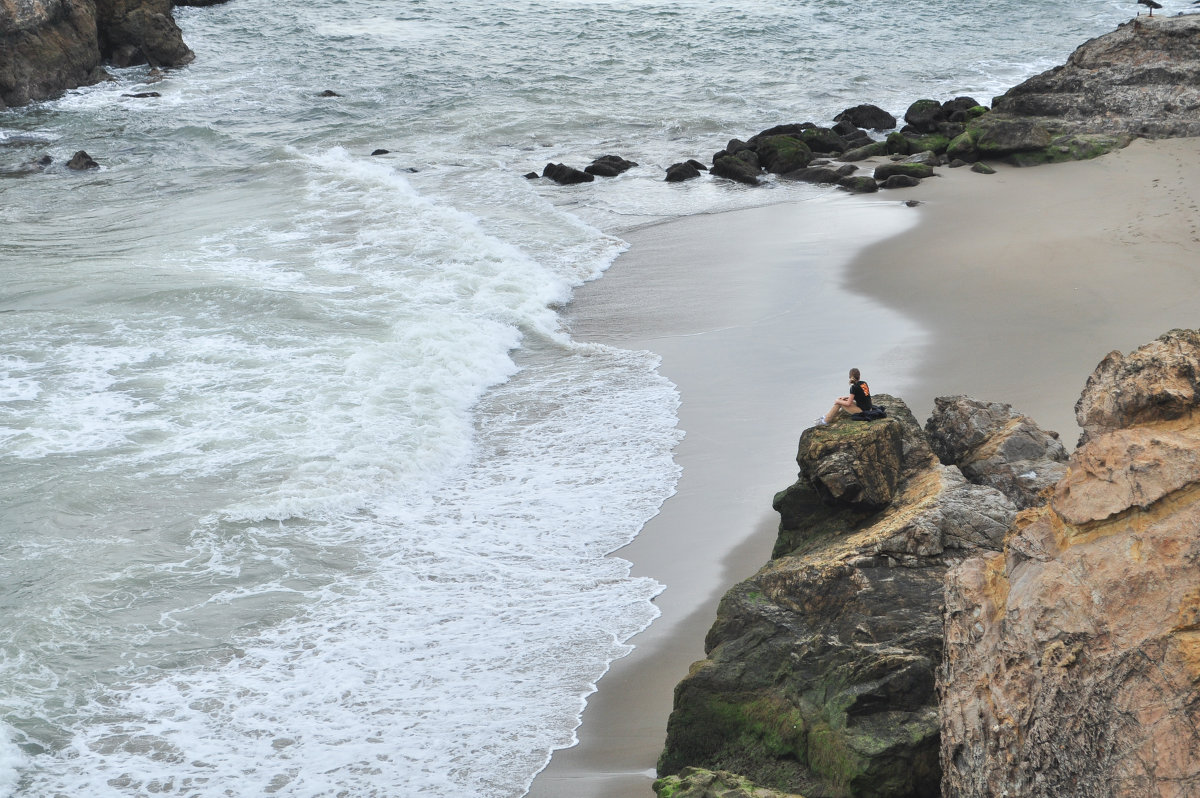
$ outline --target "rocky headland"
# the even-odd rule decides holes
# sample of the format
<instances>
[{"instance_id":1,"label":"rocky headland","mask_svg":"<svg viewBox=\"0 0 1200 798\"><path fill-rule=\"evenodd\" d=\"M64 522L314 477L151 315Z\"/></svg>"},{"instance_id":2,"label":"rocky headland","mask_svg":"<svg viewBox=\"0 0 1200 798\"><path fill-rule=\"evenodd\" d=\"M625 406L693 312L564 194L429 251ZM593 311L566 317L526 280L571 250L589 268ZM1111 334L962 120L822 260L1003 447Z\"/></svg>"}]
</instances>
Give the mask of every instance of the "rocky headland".
<instances>
[{"instance_id":1,"label":"rocky headland","mask_svg":"<svg viewBox=\"0 0 1200 798\"><path fill-rule=\"evenodd\" d=\"M715 784L750 795L855 796L1182 796L1200 794L1200 568L1200 331L1175 330L1126 357L1112 352L1091 375L1076 408L1084 439L1069 459L1057 437L1007 405L957 397L940 397L923 429L898 398L878 395L890 417L872 422L846 420L806 430L799 441L799 480L774 498L781 525L770 563L726 594L705 643L706 655L677 687L656 789L661 797L725 795Z\"/></svg>"},{"instance_id":2,"label":"rocky headland","mask_svg":"<svg viewBox=\"0 0 1200 798\"><path fill-rule=\"evenodd\" d=\"M174 2L170 0L0 0L0 109L51 98L65 90L102 81L108 77L104 64L122 67L146 63L156 67L170 67L188 64L194 59L172 14L172 5L209 5L213 2Z\"/></svg>"}]
</instances>

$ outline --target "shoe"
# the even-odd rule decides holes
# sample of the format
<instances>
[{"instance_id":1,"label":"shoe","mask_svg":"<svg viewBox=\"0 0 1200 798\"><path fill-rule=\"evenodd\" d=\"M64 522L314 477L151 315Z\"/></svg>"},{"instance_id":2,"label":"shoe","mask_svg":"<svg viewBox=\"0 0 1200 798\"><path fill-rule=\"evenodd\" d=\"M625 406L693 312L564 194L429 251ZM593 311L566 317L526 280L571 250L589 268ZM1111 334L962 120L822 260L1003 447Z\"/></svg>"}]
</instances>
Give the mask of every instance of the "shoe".
<instances>
[{"instance_id":1,"label":"shoe","mask_svg":"<svg viewBox=\"0 0 1200 798\"><path fill-rule=\"evenodd\" d=\"M813 426L822 426L828 424L823 417L819 417L813 422Z\"/></svg>"}]
</instances>

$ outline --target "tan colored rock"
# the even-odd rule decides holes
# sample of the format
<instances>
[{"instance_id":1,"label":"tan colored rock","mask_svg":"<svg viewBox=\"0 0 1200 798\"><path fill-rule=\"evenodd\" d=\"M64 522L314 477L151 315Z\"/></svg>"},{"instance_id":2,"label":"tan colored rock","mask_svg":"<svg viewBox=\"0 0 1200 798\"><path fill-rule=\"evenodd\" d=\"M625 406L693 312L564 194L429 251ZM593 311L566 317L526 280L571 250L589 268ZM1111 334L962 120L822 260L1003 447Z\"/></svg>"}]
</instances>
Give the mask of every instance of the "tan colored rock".
<instances>
[{"instance_id":1,"label":"tan colored rock","mask_svg":"<svg viewBox=\"0 0 1200 798\"><path fill-rule=\"evenodd\" d=\"M1173 330L1127 356L1115 351L1106 356L1089 377L1075 408L1077 422L1084 430L1084 440L1102 432L1178 418L1196 408L1200 394L1200 330Z\"/></svg>"},{"instance_id":2,"label":"tan colored rock","mask_svg":"<svg viewBox=\"0 0 1200 798\"><path fill-rule=\"evenodd\" d=\"M1021 513L1000 554L967 560L949 572L946 590L945 658L940 678L943 794L966 798L1003 796L1115 796L1181 798L1200 795L1200 414L1194 409L1200 397L1181 377L1200 355L1200 336L1188 331L1175 331L1125 358L1110 354L1089 380L1079 415L1094 422L1087 443L1076 451L1050 505ZM1106 428L1119 420L1140 425L1125 429Z\"/></svg>"}]
</instances>

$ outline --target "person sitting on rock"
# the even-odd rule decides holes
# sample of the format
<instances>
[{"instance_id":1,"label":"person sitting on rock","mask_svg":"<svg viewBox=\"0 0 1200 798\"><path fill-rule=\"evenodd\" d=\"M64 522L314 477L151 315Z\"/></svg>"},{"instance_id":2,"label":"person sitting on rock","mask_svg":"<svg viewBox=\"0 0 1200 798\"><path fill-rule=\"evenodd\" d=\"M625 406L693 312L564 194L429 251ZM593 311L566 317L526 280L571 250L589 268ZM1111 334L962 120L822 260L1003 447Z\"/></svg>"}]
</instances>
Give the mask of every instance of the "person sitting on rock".
<instances>
[{"instance_id":1,"label":"person sitting on rock","mask_svg":"<svg viewBox=\"0 0 1200 798\"><path fill-rule=\"evenodd\" d=\"M832 423L839 414L844 413L851 415L865 413L871 409L872 405L870 390L868 384L860 379L861 374L858 368L853 368L849 370L850 395L838 397L830 411L823 417L817 419L815 425L822 425Z\"/></svg>"}]
</instances>

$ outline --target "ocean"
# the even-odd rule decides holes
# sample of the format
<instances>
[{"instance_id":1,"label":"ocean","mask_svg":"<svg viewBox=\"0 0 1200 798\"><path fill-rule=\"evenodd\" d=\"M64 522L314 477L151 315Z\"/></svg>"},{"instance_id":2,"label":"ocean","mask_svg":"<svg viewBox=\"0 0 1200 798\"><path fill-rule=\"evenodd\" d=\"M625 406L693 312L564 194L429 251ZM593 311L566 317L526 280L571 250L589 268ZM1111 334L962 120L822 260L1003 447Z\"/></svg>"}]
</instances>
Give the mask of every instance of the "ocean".
<instances>
[{"instance_id":1,"label":"ocean","mask_svg":"<svg viewBox=\"0 0 1200 798\"><path fill-rule=\"evenodd\" d=\"M144 796L522 796L553 750L571 744L587 698L608 667L654 619L660 583L636 577L614 551L633 539L675 488L678 391L656 371L656 355L575 340L560 314L577 286L601 276L625 248L622 233L665 219L811 198L830 189L774 182L752 189L709 178L667 185L664 168L781 122L827 122L841 109L868 101L899 115L916 98L993 97L1136 13L1132 2L709 0L459 0L319 0L301 5L237 0L222 6L175 10L196 62L158 76L138 67L114 71L114 80L0 116L0 797ZM640 164L620 177L568 188L521 176L558 161L581 167L608 153ZM102 168L72 173L64 162L84 149Z\"/></svg>"}]
</instances>

